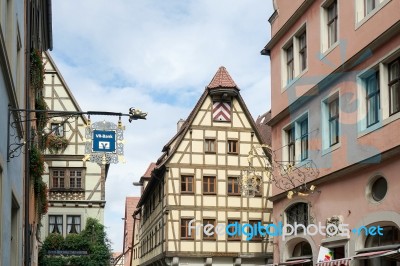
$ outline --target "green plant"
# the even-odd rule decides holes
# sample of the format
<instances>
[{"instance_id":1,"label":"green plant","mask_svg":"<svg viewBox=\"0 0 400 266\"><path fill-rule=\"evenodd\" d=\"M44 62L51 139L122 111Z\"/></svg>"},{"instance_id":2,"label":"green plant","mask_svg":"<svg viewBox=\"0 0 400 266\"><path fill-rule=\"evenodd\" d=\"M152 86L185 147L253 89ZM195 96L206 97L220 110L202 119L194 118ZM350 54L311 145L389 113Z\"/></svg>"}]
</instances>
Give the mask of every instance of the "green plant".
<instances>
[{"instance_id":1,"label":"green plant","mask_svg":"<svg viewBox=\"0 0 400 266\"><path fill-rule=\"evenodd\" d=\"M30 83L32 87L35 91L36 92L44 87L44 66L41 53L40 51L35 49L31 53L30 60L31 58L30 75Z\"/></svg>"},{"instance_id":2,"label":"green plant","mask_svg":"<svg viewBox=\"0 0 400 266\"><path fill-rule=\"evenodd\" d=\"M38 145L41 150L44 150L46 146L47 136L44 132L44 128L45 128L49 119L48 116L47 112L37 112L36 115L37 121L36 126L37 124L38 140ZM39 97L35 102L35 109L45 111L49 109L48 106L43 97Z\"/></svg>"},{"instance_id":3,"label":"green plant","mask_svg":"<svg viewBox=\"0 0 400 266\"><path fill-rule=\"evenodd\" d=\"M80 234L68 234L65 239L59 234L50 234L44 241L41 249L39 253L39 265L42 266L62 266L66 265L83 266L104 266L109 265L109 261L111 256L110 243L107 238L104 226L97 220L92 218L87 218L85 229ZM67 256L55 255L48 255L48 251L55 251L53 250L85 251L89 254L79 256L71 255Z\"/></svg>"},{"instance_id":4,"label":"green plant","mask_svg":"<svg viewBox=\"0 0 400 266\"><path fill-rule=\"evenodd\" d=\"M47 146L50 152L52 153L56 153L60 151L64 151L67 147L69 144L69 142L65 137L56 135L55 134L51 134L47 136Z\"/></svg>"},{"instance_id":5,"label":"green plant","mask_svg":"<svg viewBox=\"0 0 400 266\"><path fill-rule=\"evenodd\" d=\"M32 146L30 150L30 160L29 164L30 168L30 173L31 177L33 180L35 194L38 194L41 188L42 176L44 172L45 168L44 163L44 157L41 151L35 146Z\"/></svg>"}]
</instances>

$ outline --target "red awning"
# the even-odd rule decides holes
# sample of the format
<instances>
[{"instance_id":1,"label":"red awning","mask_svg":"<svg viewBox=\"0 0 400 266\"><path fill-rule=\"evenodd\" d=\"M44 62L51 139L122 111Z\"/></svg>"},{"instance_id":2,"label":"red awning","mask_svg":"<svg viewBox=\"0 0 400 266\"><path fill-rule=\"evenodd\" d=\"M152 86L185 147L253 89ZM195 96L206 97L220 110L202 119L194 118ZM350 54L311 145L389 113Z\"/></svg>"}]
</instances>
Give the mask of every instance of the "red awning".
<instances>
[{"instance_id":1,"label":"red awning","mask_svg":"<svg viewBox=\"0 0 400 266\"><path fill-rule=\"evenodd\" d=\"M367 259L371 258L384 256L393 254L399 251L397 250L382 250L378 251L366 252L358 254L352 257L354 259Z\"/></svg>"},{"instance_id":2,"label":"red awning","mask_svg":"<svg viewBox=\"0 0 400 266\"><path fill-rule=\"evenodd\" d=\"M317 266L349 266L350 264L350 258L342 258L344 259L340 259L324 262L320 262L315 265Z\"/></svg>"},{"instance_id":3,"label":"red awning","mask_svg":"<svg viewBox=\"0 0 400 266\"><path fill-rule=\"evenodd\" d=\"M296 260L284 262L279 263L278 265L298 265L296 264L311 262L311 260L309 259L299 259L301 260Z\"/></svg>"}]
</instances>

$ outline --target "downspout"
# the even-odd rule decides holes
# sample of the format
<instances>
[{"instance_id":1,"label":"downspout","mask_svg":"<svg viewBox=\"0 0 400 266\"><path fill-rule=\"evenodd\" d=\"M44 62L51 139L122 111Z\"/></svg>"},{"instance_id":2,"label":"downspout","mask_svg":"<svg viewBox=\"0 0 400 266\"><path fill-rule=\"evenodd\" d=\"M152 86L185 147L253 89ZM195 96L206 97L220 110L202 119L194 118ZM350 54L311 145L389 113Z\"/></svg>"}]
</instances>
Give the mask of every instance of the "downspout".
<instances>
[{"instance_id":1,"label":"downspout","mask_svg":"<svg viewBox=\"0 0 400 266\"><path fill-rule=\"evenodd\" d=\"M28 119L28 114L30 117L30 113L25 113L25 142L26 140L25 149L25 163L24 168L25 168L24 191L24 219L24 262L24 266L30 266L30 221L29 217L30 189L30 167L29 169L30 161L30 138L31 132L30 119ZM26 55L25 64L25 109L30 110L30 63L31 41L31 32L32 34L31 25L31 0L26 0L25 19L26 17L25 28L26 32L25 49L25 57Z\"/></svg>"}]
</instances>

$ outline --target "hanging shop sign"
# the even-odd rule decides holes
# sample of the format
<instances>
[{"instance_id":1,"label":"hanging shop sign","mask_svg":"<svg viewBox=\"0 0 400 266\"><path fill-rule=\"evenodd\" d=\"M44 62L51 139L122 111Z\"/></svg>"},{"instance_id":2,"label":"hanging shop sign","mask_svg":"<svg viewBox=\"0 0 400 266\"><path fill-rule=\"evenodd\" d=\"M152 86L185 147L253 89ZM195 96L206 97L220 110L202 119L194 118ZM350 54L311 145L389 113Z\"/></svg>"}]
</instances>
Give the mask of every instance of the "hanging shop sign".
<instances>
[{"instance_id":1,"label":"hanging shop sign","mask_svg":"<svg viewBox=\"0 0 400 266\"><path fill-rule=\"evenodd\" d=\"M123 157L124 153L124 138L123 134L124 128L122 124L121 120L119 120L118 125L114 123L105 121L100 122L96 122L91 124L89 119L88 125L85 132L86 143L85 148L85 156L84 161L89 160L96 163L101 164L108 164L112 163L116 164L120 161L125 162Z\"/></svg>"}]
</instances>

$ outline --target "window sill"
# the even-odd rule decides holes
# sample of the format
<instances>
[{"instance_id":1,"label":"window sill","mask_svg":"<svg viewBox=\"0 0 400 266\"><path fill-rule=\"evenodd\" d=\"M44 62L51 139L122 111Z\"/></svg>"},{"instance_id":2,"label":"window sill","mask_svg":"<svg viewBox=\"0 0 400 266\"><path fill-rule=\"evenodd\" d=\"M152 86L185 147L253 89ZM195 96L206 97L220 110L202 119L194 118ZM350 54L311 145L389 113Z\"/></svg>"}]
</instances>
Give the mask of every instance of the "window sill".
<instances>
[{"instance_id":1,"label":"window sill","mask_svg":"<svg viewBox=\"0 0 400 266\"><path fill-rule=\"evenodd\" d=\"M188 195L194 195L194 192L185 191L181 191L181 194Z\"/></svg>"},{"instance_id":2,"label":"window sill","mask_svg":"<svg viewBox=\"0 0 400 266\"><path fill-rule=\"evenodd\" d=\"M217 194L214 192L210 193L212 192L203 192L203 195L206 196L214 196Z\"/></svg>"},{"instance_id":3,"label":"window sill","mask_svg":"<svg viewBox=\"0 0 400 266\"><path fill-rule=\"evenodd\" d=\"M332 146L328 148L323 149L322 154L322 156L324 156L340 148L341 146L341 142L340 142L336 144L335 144Z\"/></svg>"},{"instance_id":4,"label":"window sill","mask_svg":"<svg viewBox=\"0 0 400 266\"><path fill-rule=\"evenodd\" d=\"M322 53L320 57L320 60L324 59L327 56L338 46L339 46L339 40L337 41L324 51Z\"/></svg>"},{"instance_id":5,"label":"window sill","mask_svg":"<svg viewBox=\"0 0 400 266\"><path fill-rule=\"evenodd\" d=\"M86 191L82 188L50 188L49 191L52 192L83 192Z\"/></svg>"},{"instance_id":6,"label":"window sill","mask_svg":"<svg viewBox=\"0 0 400 266\"><path fill-rule=\"evenodd\" d=\"M399 119L400 119L400 112L398 112L388 117L383 120L378 122L375 124L369 127L362 129L358 134L357 138L360 138L373 132L395 121Z\"/></svg>"},{"instance_id":7,"label":"window sill","mask_svg":"<svg viewBox=\"0 0 400 266\"><path fill-rule=\"evenodd\" d=\"M386 0L381 3L380 2L378 7L377 7L368 14L364 16L361 20L355 23L355 30L357 30L371 18L377 13L392 0Z\"/></svg>"},{"instance_id":8,"label":"window sill","mask_svg":"<svg viewBox=\"0 0 400 266\"><path fill-rule=\"evenodd\" d=\"M240 153L234 152L229 152L226 154L230 155L234 155L235 156L239 154Z\"/></svg>"},{"instance_id":9,"label":"window sill","mask_svg":"<svg viewBox=\"0 0 400 266\"><path fill-rule=\"evenodd\" d=\"M227 195L230 196L241 196L241 194L228 193Z\"/></svg>"},{"instance_id":10,"label":"window sill","mask_svg":"<svg viewBox=\"0 0 400 266\"><path fill-rule=\"evenodd\" d=\"M283 93L290 88L300 79L301 79L304 74L308 72L308 65L303 71L292 80L289 82L283 87L282 86L281 93Z\"/></svg>"}]
</instances>

